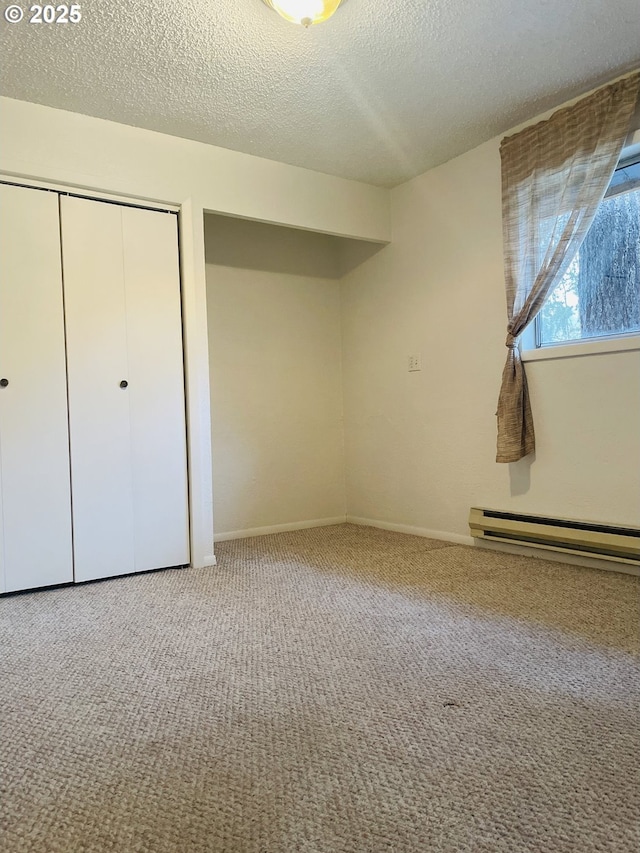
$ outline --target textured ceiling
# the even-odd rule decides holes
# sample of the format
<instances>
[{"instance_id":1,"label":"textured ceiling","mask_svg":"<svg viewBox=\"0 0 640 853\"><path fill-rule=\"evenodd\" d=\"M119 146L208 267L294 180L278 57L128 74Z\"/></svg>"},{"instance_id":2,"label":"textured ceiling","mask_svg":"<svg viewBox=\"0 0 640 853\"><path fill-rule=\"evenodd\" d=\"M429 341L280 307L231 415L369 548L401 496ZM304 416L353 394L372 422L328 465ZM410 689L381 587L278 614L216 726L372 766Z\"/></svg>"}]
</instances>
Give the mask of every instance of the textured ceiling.
<instances>
[{"instance_id":1,"label":"textured ceiling","mask_svg":"<svg viewBox=\"0 0 640 853\"><path fill-rule=\"evenodd\" d=\"M79 24L29 24L29 1L13 0L26 12L24 21L13 25L0 19L2 58L0 93L12 97L147 128L375 184L393 186L484 141L553 106L640 65L640 2L636 0L393 0L347 0L330 21L307 30L285 22L259 0L80 0L83 18Z\"/></svg>"}]
</instances>

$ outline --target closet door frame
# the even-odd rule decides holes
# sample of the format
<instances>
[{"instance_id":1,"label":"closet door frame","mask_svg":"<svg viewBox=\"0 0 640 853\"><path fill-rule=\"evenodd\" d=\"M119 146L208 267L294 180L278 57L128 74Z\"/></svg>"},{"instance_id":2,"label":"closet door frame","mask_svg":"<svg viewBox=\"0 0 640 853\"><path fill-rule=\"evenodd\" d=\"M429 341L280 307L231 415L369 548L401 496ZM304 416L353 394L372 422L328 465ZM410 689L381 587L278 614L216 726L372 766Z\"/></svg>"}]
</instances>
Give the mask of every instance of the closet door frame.
<instances>
[{"instance_id":1,"label":"closet door frame","mask_svg":"<svg viewBox=\"0 0 640 853\"><path fill-rule=\"evenodd\" d=\"M154 182L143 175L133 179L132 192L127 195L122 178L118 175L96 178L92 172L83 172L78 184L77 170L56 174L48 160L38 162L37 171L0 172L0 181L29 188L46 189L59 193L177 213L179 238L184 361L185 373L189 515L191 565L200 568L215 566L211 442L210 378L206 301L205 248L203 215L207 210L197 195L182 192L178 181L173 191L159 195L153 193Z\"/></svg>"},{"instance_id":2,"label":"closet door frame","mask_svg":"<svg viewBox=\"0 0 640 853\"><path fill-rule=\"evenodd\" d=\"M188 565L196 567L215 566L216 560L213 552L212 501L210 486L203 489L199 482L194 483L193 454L204 457L204 461L210 463L210 453L202 452L203 442L210 443L210 429L203 430L204 423L191 423L198 420L199 411L190 406L189 389L193 382L189 369L187 324L184 317L188 313L193 313L192 294L185 292L184 277L193 278L193 265L185 263L182 248L183 242L190 243L194 221L191 199L177 203L138 198L91 187L86 189L57 181L0 172L0 182L8 185L49 191L60 196L70 196L88 200L112 203L134 208L163 212L176 215L177 223L180 287L185 414L188 531L190 560ZM200 480L205 481L210 468L210 464L204 466ZM198 362L204 348L198 341L199 357ZM202 505L199 500L201 492L206 500ZM191 304L191 311L187 307L187 299ZM210 421L208 412L205 421Z\"/></svg>"}]
</instances>

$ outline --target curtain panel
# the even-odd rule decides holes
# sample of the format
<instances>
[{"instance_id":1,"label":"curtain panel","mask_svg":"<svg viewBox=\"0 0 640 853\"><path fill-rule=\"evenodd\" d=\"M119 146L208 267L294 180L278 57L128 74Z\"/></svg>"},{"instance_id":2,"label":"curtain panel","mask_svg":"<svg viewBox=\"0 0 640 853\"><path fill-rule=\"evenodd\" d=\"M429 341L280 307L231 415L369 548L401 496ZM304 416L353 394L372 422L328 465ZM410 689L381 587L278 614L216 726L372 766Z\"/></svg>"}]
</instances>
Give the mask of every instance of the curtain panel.
<instances>
[{"instance_id":1,"label":"curtain panel","mask_svg":"<svg viewBox=\"0 0 640 853\"><path fill-rule=\"evenodd\" d=\"M505 463L517 461L535 450L535 434L525 371L518 349L518 337L538 313L553 286L562 276L578 251L610 182L627 135L640 90L640 71L600 89L571 106L557 111L548 119L503 140L501 144L504 262L508 321L506 344L508 350L497 409L498 432L496 461Z\"/></svg>"}]
</instances>

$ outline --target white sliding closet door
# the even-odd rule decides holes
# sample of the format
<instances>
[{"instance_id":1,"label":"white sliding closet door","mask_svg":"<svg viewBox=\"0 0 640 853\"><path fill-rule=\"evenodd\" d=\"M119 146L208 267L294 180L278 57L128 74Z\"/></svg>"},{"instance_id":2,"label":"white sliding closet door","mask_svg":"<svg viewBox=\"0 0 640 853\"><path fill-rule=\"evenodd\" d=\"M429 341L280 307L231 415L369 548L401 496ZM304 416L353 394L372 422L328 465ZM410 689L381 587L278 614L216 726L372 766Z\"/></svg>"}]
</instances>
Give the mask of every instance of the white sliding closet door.
<instances>
[{"instance_id":1,"label":"white sliding closet door","mask_svg":"<svg viewBox=\"0 0 640 853\"><path fill-rule=\"evenodd\" d=\"M63 196L61 207L68 360L75 569L75 580L80 581L189 563L185 411L179 273L176 217L171 214Z\"/></svg>"},{"instance_id":2,"label":"white sliding closet door","mask_svg":"<svg viewBox=\"0 0 640 853\"><path fill-rule=\"evenodd\" d=\"M0 591L6 592L73 581L65 350L58 197L55 193L0 184Z\"/></svg>"}]
</instances>

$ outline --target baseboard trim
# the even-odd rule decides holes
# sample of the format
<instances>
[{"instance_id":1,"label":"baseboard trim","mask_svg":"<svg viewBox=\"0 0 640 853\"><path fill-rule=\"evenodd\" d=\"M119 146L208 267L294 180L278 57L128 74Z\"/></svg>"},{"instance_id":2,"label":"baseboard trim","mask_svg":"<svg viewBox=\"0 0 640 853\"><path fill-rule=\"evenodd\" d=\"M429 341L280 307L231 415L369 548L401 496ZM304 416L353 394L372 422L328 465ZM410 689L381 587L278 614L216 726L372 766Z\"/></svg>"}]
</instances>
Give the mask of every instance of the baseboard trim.
<instances>
[{"instance_id":1,"label":"baseboard trim","mask_svg":"<svg viewBox=\"0 0 640 853\"><path fill-rule=\"evenodd\" d=\"M347 515L328 518L318 519L218 533L214 535L214 542L273 534L283 532L348 523L376 528L488 550L497 551L578 566L635 575L640 575L640 568L601 559L559 553L527 546L477 540L470 536L374 519ZM204 558L206 566L216 566L215 555L208 555Z\"/></svg>"},{"instance_id":2,"label":"baseboard trim","mask_svg":"<svg viewBox=\"0 0 640 853\"><path fill-rule=\"evenodd\" d=\"M473 545L475 540L471 537L447 532L412 526L347 515L346 519L347 523L365 526L375 527L386 530L418 536L425 538L435 539L465 545Z\"/></svg>"},{"instance_id":3,"label":"baseboard trim","mask_svg":"<svg viewBox=\"0 0 640 853\"><path fill-rule=\"evenodd\" d=\"M346 516L338 516L329 518L315 519L268 526L231 531L214 534L214 542L221 541L259 536L304 529L342 524L347 520Z\"/></svg>"}]
</instances>

